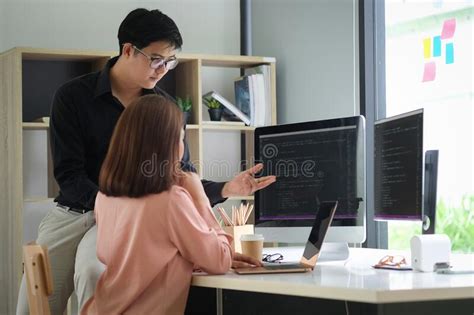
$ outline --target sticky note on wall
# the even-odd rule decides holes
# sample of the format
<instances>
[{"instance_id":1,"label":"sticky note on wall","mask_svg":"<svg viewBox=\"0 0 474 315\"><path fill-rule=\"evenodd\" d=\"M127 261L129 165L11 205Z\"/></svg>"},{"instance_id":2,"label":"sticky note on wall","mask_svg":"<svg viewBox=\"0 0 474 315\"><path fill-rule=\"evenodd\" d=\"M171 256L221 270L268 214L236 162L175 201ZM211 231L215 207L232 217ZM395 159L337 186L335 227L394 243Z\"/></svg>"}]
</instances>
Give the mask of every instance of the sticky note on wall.
<instances>
[{"instance_id":1,"label":"sticky note on wall","mask_svg":"<svg viewBox=\"0 0 474 315\"><path fill-rule=\"evenodd\" d=\"M441 56L441 40L440 36L437 36L433 37L433 55L434 57L438 57Z\"/></svg>"},{"instance_id":2,"label":"sticky note on wall","mask_svg":"<svg viewBox=\"0 0 474 315\"><path fill-rule=\"evenodd\" d=\"M453 64L454 62L454 48L453 43L447 43L446 46L446 64Z\"/></svg>"},{"instance_id":3,"label":"sticky note on wall","mask_svg":"<svg viewBox=\"0 0 474 315\"><path fill-rule=\"evenodd\" d=\"M444 21L441 35L441 39L447 39L452 38L455 32L456 26L456 19L454 18L452 19L451 19Z\"/></svg>"},{"instance_id":4,"label":"sticky note on wall","mask_svg":"<svg viewBox=\"0 0 474 315\"><path fill-rule=\"evenodd\" d=\"M423 41L424 53L424 57L425 59L429 59L431 56L431 38L425 38Z\"/></svg>"},{"instance_id":5,"label":"sticky note on wall","mask_svg":"<svg viewBox=\"0 0 474 315\"><path fill-rule=\"evenodd\" d=\"M427 82L435 80L436 74L436 66L435 62L429 62L424 65L424 71L423 78L422 82Z\"/></svg>"}]
</instances>

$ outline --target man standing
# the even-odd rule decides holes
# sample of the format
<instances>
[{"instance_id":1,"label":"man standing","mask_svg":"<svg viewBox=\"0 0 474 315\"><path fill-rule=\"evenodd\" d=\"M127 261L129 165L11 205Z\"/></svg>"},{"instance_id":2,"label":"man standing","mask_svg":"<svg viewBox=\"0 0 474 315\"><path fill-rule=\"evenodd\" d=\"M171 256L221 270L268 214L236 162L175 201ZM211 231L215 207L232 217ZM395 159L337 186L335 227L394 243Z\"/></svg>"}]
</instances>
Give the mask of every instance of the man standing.
<instances>
[{"instance_id":1,"label":"man standing","mask_svg":"<svg viewBox=\"0 0 474 315\"><path fill-rule=\"evenodd\" d=\"M173 99L155 85L170 70L176 67L178 61L175 55L182 45L182 39L179 31L173 20L158 10L136 9L128 14L119 27L118 35L120 55L110 60L102 71L84 75L65 84L56 92L53 103L50 123L51 143L54 166L54 174L60 188L59 196L55 199L57 207L49 211L39 226L37 243L48 247L53 279L54 292L50 299L51 313L62 315L67 305L67 301L74 289L77 293L79 308L92 296L98 278L103 269L96 256L96 229L93 209L96 195L98 191L98 177L115 125L124 109L143 94L155 93ZM241 173L227 183L221 183L202 181L206 193L212 205L224 201L227 197L250 194L269 185L275 181L275 177L271 176L255 180L253 175L261 169L262 165L258 165ZM17 314L28 314L28 309L25 279L23 278L18 301ZM182 162L182 169L186 171L196 171L189 160L187 145ZM236 255L234 265L242 266L248 263L258 263L248 257Z\"/></svg>"}]
</instances>

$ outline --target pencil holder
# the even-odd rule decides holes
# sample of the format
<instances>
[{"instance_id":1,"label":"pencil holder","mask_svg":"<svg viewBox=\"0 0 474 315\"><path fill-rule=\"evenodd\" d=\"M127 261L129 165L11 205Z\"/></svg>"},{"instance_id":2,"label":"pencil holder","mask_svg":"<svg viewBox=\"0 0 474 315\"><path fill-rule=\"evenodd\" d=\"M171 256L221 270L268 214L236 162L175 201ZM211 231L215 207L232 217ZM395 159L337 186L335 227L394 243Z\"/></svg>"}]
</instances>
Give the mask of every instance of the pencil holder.
<instances>
[{"instance_id":1,"label":"pencil holder","mask_svg":"<svg viewBox=\"0 0 474 315\"><path fill-rule=\"evenodd\" d=\"M250 224L245 224L247 225L235 226L224 226L223 229L228 234L232 235L233 239L233 241L231 245L233 248L235 252L242 253L242 251L240 239L241 235L248 234L254 234L254 225Z\"/></svg>"}]
</instances>

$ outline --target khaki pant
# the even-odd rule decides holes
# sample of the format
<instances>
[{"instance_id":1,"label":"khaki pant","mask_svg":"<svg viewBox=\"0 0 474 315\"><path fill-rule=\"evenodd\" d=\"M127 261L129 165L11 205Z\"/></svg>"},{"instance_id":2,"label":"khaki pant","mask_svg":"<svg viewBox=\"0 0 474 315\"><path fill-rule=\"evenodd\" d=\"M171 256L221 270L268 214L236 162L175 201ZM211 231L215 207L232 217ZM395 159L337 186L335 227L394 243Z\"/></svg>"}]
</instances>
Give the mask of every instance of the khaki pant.
<instances>
[{"instance_id":1,"label":"khaki pant","mask_svg":"<svg viewBox=\"0 0 474 315\"><path fill-rule=\"evenodd\" d=\"M51 267L53 282L53 293L49 300L52 315L62 315L66 308L68 300L74 290L77 294L79 310L94 293L96 283L105 266L99 262L96 255L96 240L97 230L93 211L82 214L66 210L60 207L56 207L48 212L46 216L41 222L39 227L37 243L47 246ZM25 277L23 276L18 298L17 315L29 315L28 307Z\"/></svg>"}]
</instances>

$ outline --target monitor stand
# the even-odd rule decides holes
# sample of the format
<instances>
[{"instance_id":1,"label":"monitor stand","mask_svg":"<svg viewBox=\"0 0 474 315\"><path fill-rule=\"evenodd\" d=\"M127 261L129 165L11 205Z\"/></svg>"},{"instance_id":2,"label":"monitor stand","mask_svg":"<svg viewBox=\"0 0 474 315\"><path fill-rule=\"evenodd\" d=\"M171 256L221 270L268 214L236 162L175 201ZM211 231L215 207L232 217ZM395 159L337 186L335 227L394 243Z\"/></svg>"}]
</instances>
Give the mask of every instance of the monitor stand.
<instances>
[{"instance_id":1,"label":"monitor stand","mask_svg":"<svg viewBox=\"0 0 474 315\"><path fill-rule=\"evenodd\" d=\"M338 243L334 242L324 242L322 247L320 257L319 255L318 261L340 261L347 260L349 257L349 248L347 243L342 242Z\"/></svg>"}]
</instances>

